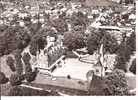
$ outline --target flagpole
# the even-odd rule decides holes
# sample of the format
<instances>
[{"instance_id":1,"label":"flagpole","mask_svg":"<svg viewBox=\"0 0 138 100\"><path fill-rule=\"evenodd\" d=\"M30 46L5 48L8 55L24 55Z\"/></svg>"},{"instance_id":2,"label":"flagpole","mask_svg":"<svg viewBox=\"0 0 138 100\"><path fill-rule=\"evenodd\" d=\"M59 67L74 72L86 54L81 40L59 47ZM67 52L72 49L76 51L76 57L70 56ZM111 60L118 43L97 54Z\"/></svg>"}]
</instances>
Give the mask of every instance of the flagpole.
<instances>
[{"instance_id":1,"label":"flagpole","mask_svg":"<svg viewBox=\"0 0 138 100\"><path fill-rule=\"evenodd\" d=\"M100 56L100 60L99 58L101 65L101 77L104 77L105 75L105 70L104 66L105 68L104 63L104 50L103 52L104 48L104 36L101 41L101 44L99 52Z\"/></svg>"}]
</instances>

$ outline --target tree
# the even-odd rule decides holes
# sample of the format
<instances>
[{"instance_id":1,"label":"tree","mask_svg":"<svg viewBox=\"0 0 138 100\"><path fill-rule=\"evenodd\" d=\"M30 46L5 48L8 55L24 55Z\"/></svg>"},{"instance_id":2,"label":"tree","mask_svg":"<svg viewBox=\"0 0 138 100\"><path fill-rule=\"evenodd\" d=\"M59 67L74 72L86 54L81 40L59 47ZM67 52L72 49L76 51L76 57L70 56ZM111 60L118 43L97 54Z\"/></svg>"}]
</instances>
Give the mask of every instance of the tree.
<instances>
[{"instance_id":1,"label":"tree","mask_svg":"<svg viewBox=\"0 0 138 100\"><path fill-rule=\"evenodd\" d=\"M6 61L8 66L10 67L11 71L15 72L16 70L14 64L15 61L14 60L11 56L9 56Z\"/></svg>"},{"instance_id":2,"label":"tree","mask_svg":"<svg viewBox=\"0 0 138 100\"><path fill-rule=\"evenodd\" d=\"M15 50L14 56L15 58L16 72L18 75L22 75L23 71L23 67L21 58L22 58L21 54L21 50Z\"/></svg>"},{"instance_id":3,"label":"tree","mask_svg":"<svg viewBox=\"0 0 138 100\"><path fill-rule=\"evenodd\" d=\"M28 25L28 28L31 33L30 34L31 37L38 33L38 32L41 28L41 23L39 22L37 23L35 23Z\"/></svg>"},{"instance_id":4,"label":"tree","mask_svg":"<svg viewBox=\"0 0 138 100\"><path fill-rule=\"evenodd\" d=\"M21 27L15 26L17 27L13 27L13 33L11 34L15 34L15 37L17 48L14 49L22 49L26 47L30 41L30 37L27 29Z\"/></svg>"},{"instance_id":5,"label":"tree","mask_svg":"<svg viewBox=\"0 0 138 100\"><path fill-rule=\"evenodd\" d=\"M130 68L129 69L132 73L136 74L136 59L134 59Z\"/></svg>"},{"instance_id":6,"label":"tree","mask_svg":"<svg viewBox=\"0 0 138 100\"><path fill-rule=\"evenodd\" d=\"M6 48L6 42L4 38L5 37L0 37L0 56L3 56L5 52Z\"/></svg>"},{"instance_id":7,"label":"tree","mask_svg":"<svg viewBox=\"0 0 138 100\"><path fill-rule=\"evenodd\" d=\"M22 75L15 74L11 74L10 79L11 80L9 80L11 85L14 86L16 86L22 84L23 79L24 81L24 76Z\"/></svg>"},{"instance_id":8,"label":"tree","mask_svg":"<svg viewBox=\"0 0 138 100\"><path fill-rule=\"evenodd\" d=\"M116 59L115 68L120 69L126 72L127 70L126 62L128 62L130 58L129 54L127 53L129 49L128 47L127 49L125 45L123 45L123 42L120 46L119 50L118 51ZM120 52L119 53L119 51L120 51Z\"/></svg>"},{"instance_id":9,"label":"tree","mask_svg":"<svg viewBox=\"0 0 138 100\"><path fill-rule=\"evenodd\" d=\"M31 54L36 56L36 52L41 49L44 49L46 41L45 43L45 39L44 41L43 37L39 36L38 37L34 37L31 42L30 45L30 52Z\"/></svg>"},{"instance_id":10,"label":"tree","mask_svg":"<svg viewBox=\"0 0 138 100\"><path fill-rule=\"evenodd\" d=\"M127 71L127 67L126 63L129 61L130 57L136 50L136 40L135 33L133 33L129 36L131 37L128 37L124 36L124 39L120 45L118 50L117 53L116 61L115 68L121 69L125 71L126 72Z\"/></svg>"},{"instance_id":11,"label":"tree","mask_svg":"<svg viewBox=\"0 0 138 100\"><path fill-rule=\"evenodd\" d=\"M25 78L27 82L31 82L35 80L37 75L38 71L36 68L34 71L29 72L29 71L25 73Z\"/></svg>"},{"instance_id":12,"label":"tree","mask_svg":"<svg viewBox=\"0 0 138 100\"><path fill-rule=\"evenodd\" d=\"M36 56L36 52L41 49L44 49L45 45L47 45L46 37L50 32L50 30L46 29L42 29L38 31L39 32L35 34L32 38L30 44L30 48L29 49L31 54L35 56Z\"/></svg>"},{"instance_id":13,"label":"tree","mask_svg":"<svg viewBox=\"0 0 138 100\"><path fill-rule=\"evenodd\" d=\"M51 25L56 28L56 29L60 34L64 34L63 33L68 31L68 29L66 21L62 18L59 18L51 21Z\"/></svg>"},{"instance_id":14,"label":"tree","mask_svg":"<svg viewBox=\"0 0 138 100\"><path fill-rule=\"evenodd\" d=\"M23 57L22 58L25 64L28 64L31 58L32 57L28 54L30 53L24 53Z\"/></svg>"},{"instance_id":15,"label":"tree","mask_svg":"<svg viewBox=\"0 0 138 100\"><path fill-rule=\"evenodd\" d=\"M119 44L117 42L116 38L109 33L103 33L103 30L91 30L92 33L90 34L89 35L87 39L87 46L88 52L89 54L93 54L95 50L101 49L100 48L103 43L103 51L104 53L108 52L112 54L115 53L116 53L117 49L118 51ZM104 32L106 32L105 30Z\"/></svg>"},{"instance_id":16,"label":"tree","mask_svg":"<svg viewBox=\"0 0 138 100\"><path fill-rule=\"evenodd\" d=\"M127 44L127 48L131 50L129 50L130 53L128 54L134 54L132 53L136 51L136 33L134 32L132 32L130 36L131 37L127 37L126 44Z\"/></svg>"},{"instance_id":17,"label":"tree","mask_svg":"<svg viewBox=\"0 0 138 100\"><path fill-rule=\"evenodd\" d=\"M105 53L106 52L108 52L112 54L116 53L117 49L118 51L119 45L117 42L116 38L113 36L107 33L106 35L105 33L105 39L103 40L104 44Z\"/></svg>"},{"instance_id":18,"label":"tree","mask_svg":"<svg viewBox=\"0 0 138 100\"><path fill-rule=\"evenodd\" d=\"M1 34L9 27L7 25L0 25L0 32Z\"/></svg>"},{"instance_id":19,"label":"tree","mask_svg":"<svg viewBox=\"0 0 138 100\"><path fill-rule=\"evenodd\" d=\"M83 31L85 30L88 24L88 19L87 15L86 15L79 11L79 12L76 13L76 12L73 13L70 19L71 25L73 30L74 30L76 29L73 29L77 27L75 26L80 27L80 30Z\"/></svg>"},{"instance_id":20,"label":"tree","mask_svg":"<svg viewBox=\"0 0 138 100\"><path fill-rule=\"evenodd\" d=\"M31 82L35 80L37 74L33 72L29 72L25 74L25 77L26 81L30 83Z\"/></svg>"},{"instance_id":21,"label":"tree","mask_svg":"<svg viewBox=\"0 0 138 100\"><path fill-rule=\"evenodd\" d=\"M29 62L31 58L29 54L30 53L24 53L23 57L22 58L25 64L25 73L24 78L25 78L27 82L31 82L34 81L37 75L38 70L36 68L33 72L32 70L30 62Z\"/></svg>"},{"instance_id":22,"label":"tree","mask_svg":"<svg viewBox=\"0 0 138 100\"><path fill-rule=\"evenodd\" d=\"M100 46L99 47L101 39L103 35L102 33L96 31L93 33L89 34L89 36L87 38L87 49L89 54L93 54L95 50L97 50Z\"/></svg>"},{"instance_id":23,"label":"tree","mask_svg":"<svg viewBox=\"0 0 138 100\"><path fill-rule=\"evenodd\" d=\"M108 75L104 77L105 81L105 82L109 88L111 93L111 95L120 95L120 96L124 95L128 95L128 90L127 79L126 79L124 71L117 69L115 70L111 73Z\"/></svg>"},{"instance_id":24,"label":"tree","mask_svg":"<svg viewBox=\"0 0 138 100\"><path fill-rule=\"evenodd\" d=\"M78 32L67 32L64 34L64 38L63 43L69 50L73 50L77 49L82 48L85 46L85 42L84 39L83 34L81 34Z\"/></svg>"},{"instance_id":25,"label":"tree","mask_svg":"<svg viewBox=\"0 0 138 100\"><path fill-rule=\"evenodd\" d=\"M29 49L30 53L35 56L36 56L36 53L38 49L37 50L38 45L36 43L32 43Z\"/></svg>"},{"instance_id":26,"label":"tree","mask_svg":"<svg viewBox=\"0 0 138 100\"><path fill-rule=\"evenodd\" d=\"M30 37L27 30L22 28L18 26L10 26L1 33L4 34L0 36L0 52L2 55L11 53L13 51L17 49L21 49L25 48L28 44L30 40Z\"/></svg>"},{"instance_id":27,"label":"tree","mask_svg":"<svg viewBox=\"0 0 138 100\"><path fill-rule=\"evenodd\" d=\"M2 71L1 73L0 71L0 84L4 84L8 82L9 80Z\"/></svg>"},{"instance_id":28,"label":"tree","mask_svg":"<svg viewBox=\"0 0 138 100\"><path fill-rule=\"evenodd\" d=\"M32 69L30 63L31 55L30 57L29 53L24 53L23 57L22 58L25 64L25 73L30 72L32 72Z\"/></svg>"}]
</instances>

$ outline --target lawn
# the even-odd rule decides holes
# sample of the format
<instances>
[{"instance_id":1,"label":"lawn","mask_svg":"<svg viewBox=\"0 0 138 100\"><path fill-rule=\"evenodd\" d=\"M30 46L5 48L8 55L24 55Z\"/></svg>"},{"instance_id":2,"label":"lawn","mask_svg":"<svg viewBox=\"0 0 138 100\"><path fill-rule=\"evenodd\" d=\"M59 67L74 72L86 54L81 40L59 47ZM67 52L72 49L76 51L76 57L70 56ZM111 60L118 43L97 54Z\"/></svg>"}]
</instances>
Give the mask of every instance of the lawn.
<instances>
[{"instance_id":1,"label":"lawn","mask_svg":"<svg viewBox=\"0 0 138 100\"><path fill-rule=\"evenodd\" d=\"M46 90L38 90L25 87L17 86L18 87L13 87L9 84L3 84L5 85L1 85L1 90L0 95L3 96L60 96L57 92L53 91L50 91L50 92Z\"/></svg>"}]
</instances>

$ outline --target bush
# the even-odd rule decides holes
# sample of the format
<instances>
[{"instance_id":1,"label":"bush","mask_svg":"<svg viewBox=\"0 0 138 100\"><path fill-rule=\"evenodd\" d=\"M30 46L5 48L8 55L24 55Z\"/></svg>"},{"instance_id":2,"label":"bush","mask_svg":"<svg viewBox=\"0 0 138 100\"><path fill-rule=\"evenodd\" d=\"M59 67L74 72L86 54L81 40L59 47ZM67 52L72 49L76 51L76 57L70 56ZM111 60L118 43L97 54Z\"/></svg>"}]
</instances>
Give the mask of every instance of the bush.
<instances>
[{"instance_id":1,"label":"bush","mask_svg":"<svg viewBox=\"0 0 138 100\"><path fill-rule=\"evenodd\" d=\"M28 54L30 53L24 53L23 57L22 58L25 64L28 64L31 58L32 57Z\"/></svg>"},{"instance_id":2,"label":"bush","mask_svg":"<svg viewBox=\"0 0 138 100\"><path fill-rule=\"evenodd\" d=\"M86 45L84 39L83 34L81 34L78 32L66 32L64 35L64 39L63 43L69 50L73 50L77 49L82 48Z\"/></svg>"},{"instance_id":3,"label":"bush","mask_svg":"<svg viewBox=\"0 0 138 100\"><path fill-rule=\"evenodd\" d=\"M136 59L134 59L130 68L129 69L132 73L136 74Z\"/></svg>"},{"instance_id":4,"label":"bush","mask_svg":"<svg viewBox=\"0 0 138 100\"><path fill-rule=\"evenodd\" d=\"M27 82L30 82L34 81L37 75L37 72L35 71L33 72L29 72L25 73L25 78Z\"/></svg>"},{"instance_id":5,"label":"bush","mask_svg":"<svg viewBox=\"0 0 138 100\"><path fill-rule=\"evenodd\" d=\"M127 82L124 71L117 69L115 70L107 76L105 76L105 82L108 86L110 90L112 96L113 95L128 95L128 89Z\"/></svg>"},{"instance_id":6,"label":"bush","mask_svg":"<svg viewBox=\"0 0 138 100\"><path fill-rule=\"evenodd\" d=\"M2 72L0 72L0 84L4 84L8 82L9 80L10 79L6 78L5 74Z\"/></svg>"},{"instance_id":7,"label":"bush","mask_svg":"<svg viewBox=\"0 0 138 100\"><path fill-rule=\"evenodd\" d=\"M14 60L12 57L8 57L6 61L8 66L9 66L12 72L15 72L16 70L14 64L15 61Z\"/></svg>"},{"instance_id":8,"label":"bush","mask_svg":"<svg viewBox=\"0 0 138 100\"><path fill-rule=\"evenodd\" d=\"M10 83L12 86L16 86L22 84L23 79L24 81L24 76L23 75L13 74L10 76Z\"/></svg>"}]
</instances>

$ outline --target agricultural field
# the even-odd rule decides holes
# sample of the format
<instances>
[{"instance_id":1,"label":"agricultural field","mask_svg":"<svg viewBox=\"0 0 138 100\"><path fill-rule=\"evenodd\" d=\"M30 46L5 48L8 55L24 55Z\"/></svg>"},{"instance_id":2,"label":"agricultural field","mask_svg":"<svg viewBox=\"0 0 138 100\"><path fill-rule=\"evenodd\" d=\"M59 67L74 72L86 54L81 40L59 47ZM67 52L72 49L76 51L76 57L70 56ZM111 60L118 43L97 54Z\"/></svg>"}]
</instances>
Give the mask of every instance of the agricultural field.
<instances>
[{"instance_id":1,"label":"agricultural field","mask_svg":"<svg viewBox=\"0 0 138 100\"><path fill-rule=\"evenodd\" d=\"M108 95L117 96L136 95L136 34L135 30L136 22L136 9L135 2L130 2L123 0L126 2L116 2L113 0L1 0L0 3L0 87L0 94L3 96L91 96Z\"/></svg>"}]
</instances>

